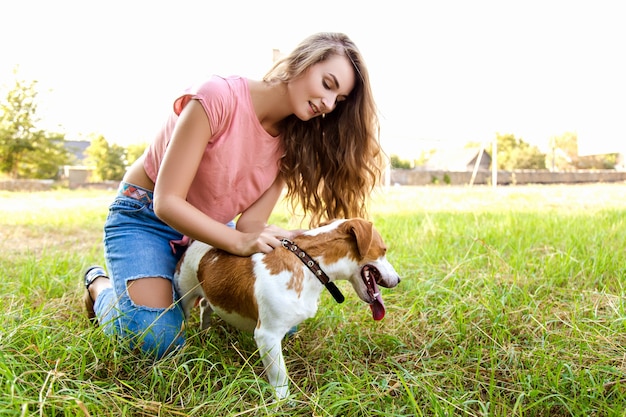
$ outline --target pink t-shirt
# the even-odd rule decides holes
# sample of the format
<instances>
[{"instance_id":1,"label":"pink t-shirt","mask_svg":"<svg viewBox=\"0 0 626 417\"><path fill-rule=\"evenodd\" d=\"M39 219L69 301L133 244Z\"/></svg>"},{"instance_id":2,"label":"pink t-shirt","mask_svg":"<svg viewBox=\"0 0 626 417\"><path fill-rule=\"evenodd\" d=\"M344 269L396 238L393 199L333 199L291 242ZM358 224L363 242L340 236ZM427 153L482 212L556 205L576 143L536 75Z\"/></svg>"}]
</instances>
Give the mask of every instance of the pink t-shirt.
<instances>
[{"instance_id":1,"label":"pink t-shirt","mask_svg":"<svg viewBox=\"0 0 626 417\"><path fill-rule=\"evenodd\" d=\"M189 88L174 103L174 111L147 151L144 163L145 171L152 180L156 181L161 163L179 115L190 100L199 100L207 115L213 135L205 150L197 172L187 196L187 201L210 217L223 223L229 222L255 202L271 185L278 175L280 159L284 153L280 137L273 137L264 130L255 113L251 100L247 79L240 77L224 77L213 76L207 81Z\"/></svg>"}]
</instances>

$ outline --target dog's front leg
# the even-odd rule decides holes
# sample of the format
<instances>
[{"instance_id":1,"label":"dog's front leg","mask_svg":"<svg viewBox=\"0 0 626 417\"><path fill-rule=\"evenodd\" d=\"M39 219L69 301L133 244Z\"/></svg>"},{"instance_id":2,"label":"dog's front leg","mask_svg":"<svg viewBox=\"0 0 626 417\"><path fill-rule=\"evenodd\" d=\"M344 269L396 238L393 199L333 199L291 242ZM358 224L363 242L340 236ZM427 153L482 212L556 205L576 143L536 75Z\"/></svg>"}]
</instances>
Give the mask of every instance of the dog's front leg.
<instances>
[{"instance_id":1,"label":"dog's front leg","mask_svg":"<svg viewBox=\"0 0 626 417\"><path fill-rule=\"evenodd\" d=\"M200 310L200 326L203 331L209 328L213 311L207 299L202 297L199 302Z\"/></svg>"},{"instance_id":2,"label":"dog's front leg","mask_svg":"<svg viewBox=\"0 0 626 417\"><path fill-rule=\"evenodd\" d=\"M287 371L282 351L282 346L281 342L284 335L277 334L267 329L257 327L254 332L254 337L270 384L274 387L277 398L282 399L286 398L289 394Z\"/></svg>"}]
</instances>

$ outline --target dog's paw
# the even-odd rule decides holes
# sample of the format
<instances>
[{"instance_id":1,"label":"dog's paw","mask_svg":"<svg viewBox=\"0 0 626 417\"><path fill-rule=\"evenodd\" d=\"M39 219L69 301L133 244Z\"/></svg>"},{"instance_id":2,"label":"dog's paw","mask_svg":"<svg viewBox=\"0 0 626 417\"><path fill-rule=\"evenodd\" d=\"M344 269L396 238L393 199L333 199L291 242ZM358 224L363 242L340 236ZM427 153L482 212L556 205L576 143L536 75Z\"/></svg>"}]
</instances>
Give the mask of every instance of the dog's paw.
<instances>
[{"instance_id":1,"label":"dog's paw","mask_svg":"<svg viewBox=\"0 0 626 417\"><path fill-rule=\"evenodd\" d=\"M288 396L283 398L278 398L275 394L274 397L271 401L271 404L273 404L284 411L296 408L298 405L298 401Z\"/></svg>"}]
</instances>

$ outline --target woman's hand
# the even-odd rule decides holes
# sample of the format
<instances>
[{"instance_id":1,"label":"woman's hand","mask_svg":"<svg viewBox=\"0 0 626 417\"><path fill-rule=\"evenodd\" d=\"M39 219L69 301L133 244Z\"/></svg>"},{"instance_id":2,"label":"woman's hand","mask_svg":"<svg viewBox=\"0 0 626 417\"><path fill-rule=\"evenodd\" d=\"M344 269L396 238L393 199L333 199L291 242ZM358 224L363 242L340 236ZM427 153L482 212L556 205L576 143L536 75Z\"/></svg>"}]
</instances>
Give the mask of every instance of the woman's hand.
<instances>
[{"instance_id":1,"label":"woman's hand","mask_svg":"<svg viewBox=\"0 0 626 417\"><path fill-rule=\"evenodd\" d=\"M237 255L244 256L248 256L257 253L268 253L281 245L281 239L283 238L292 239L306 230L302 229L289 231L274 225L266 225L262 231L251 233L243 233L244 238L243 238L241 246L237 251Z\"/></svg>"}]
</instances>

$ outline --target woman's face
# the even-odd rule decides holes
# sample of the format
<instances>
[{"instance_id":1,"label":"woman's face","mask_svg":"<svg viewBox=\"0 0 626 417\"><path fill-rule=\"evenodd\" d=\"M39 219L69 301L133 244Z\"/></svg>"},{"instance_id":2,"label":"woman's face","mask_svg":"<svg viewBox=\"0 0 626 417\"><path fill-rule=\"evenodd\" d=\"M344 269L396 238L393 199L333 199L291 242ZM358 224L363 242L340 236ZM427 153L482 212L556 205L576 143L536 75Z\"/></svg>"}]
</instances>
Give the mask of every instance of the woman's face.
<instances>
[{"instance_id":1,"label":"woman's face","mask_svg":"<svg viewBox=\"0 0 626 417\"><path fill-rule=\"evenodd\" d=\"M323 61L313 65L299 76L288 83L288 95L292 109L294 115L300 119L306 121L326 113L330 113L336 106L338 102L345 100L354 87L355 77L353 66L346 56L336 54Z\"/></svg>"}]
</instances>

